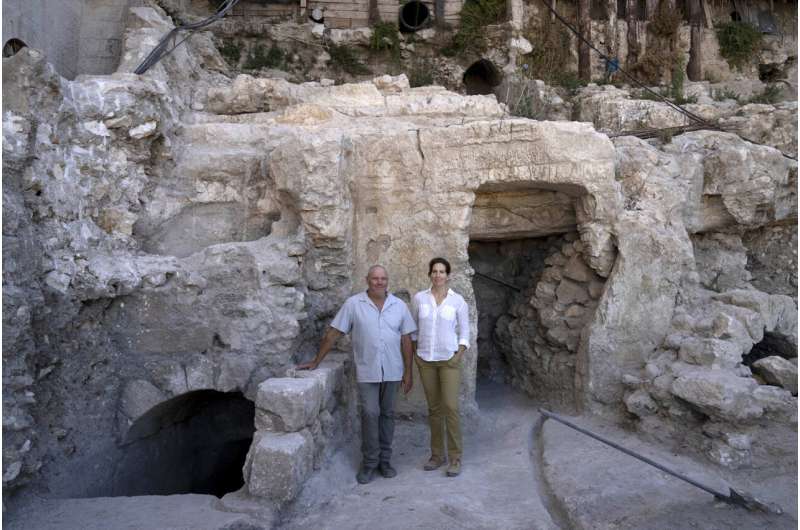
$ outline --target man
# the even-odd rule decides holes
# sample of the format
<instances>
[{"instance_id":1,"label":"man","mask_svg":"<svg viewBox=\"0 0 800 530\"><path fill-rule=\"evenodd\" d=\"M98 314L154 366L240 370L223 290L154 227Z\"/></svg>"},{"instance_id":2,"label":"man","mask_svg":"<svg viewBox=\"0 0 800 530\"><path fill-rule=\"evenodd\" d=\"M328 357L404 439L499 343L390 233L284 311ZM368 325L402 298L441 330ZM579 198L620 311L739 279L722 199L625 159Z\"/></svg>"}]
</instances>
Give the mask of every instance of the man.
<instances>
[{"instance_id":1,"label":"man","mask_svg":"<svg viewBox=\"0 0 800 530\"><path fill-rule=\"evenodd\" d=\"M416 331L416 325L405 303L398 298L388 293L388 274L383 266L375 265L370 268L366 276L368 289L347 299L327 329L314 360L297 366L298 369L316 369L341 335L347 333L351 335L361 409L362 431L362 463L356 478L359 483L365 484L370 482L376 469L386 478L394 477L397 473L390 463L394 424L394 406L400 384L407 395L413 386L411 333Z\"/></svg>"}]
</instances>

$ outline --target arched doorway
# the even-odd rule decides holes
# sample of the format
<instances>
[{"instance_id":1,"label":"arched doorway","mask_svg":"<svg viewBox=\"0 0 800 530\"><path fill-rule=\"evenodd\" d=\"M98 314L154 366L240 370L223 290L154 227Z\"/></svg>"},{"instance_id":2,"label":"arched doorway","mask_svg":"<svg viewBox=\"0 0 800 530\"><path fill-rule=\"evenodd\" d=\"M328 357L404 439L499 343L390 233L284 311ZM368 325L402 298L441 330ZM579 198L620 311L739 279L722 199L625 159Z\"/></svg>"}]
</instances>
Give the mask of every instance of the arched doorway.
<instances>
[{"instance_id":1,"label":"arched doorway","mask_svg":"<svg viewBox=\"0 0 800 530\"><path fill-rule=\"evenodd\" d=\"M7 40L3 47L3 51L2 54L4 58L10 57L17 54L23 48L27 47L27 44L21 40L16 38L12 38Z\"/></svg>"},{"instance_id":2,"label":"arched doorway","mask_svg":"<svg viewBox=\"0 0 800 530\"><path fill-rule=\"evenodd\" d=\"M134 422L127 434L121 457L114 467L110 496L161 495L194 493L220 496L238 489L244 484L242 468L254 434L254 404L239 392L225 393L210 390L201 390L183 394L156 406Z\"/></svg>"}]
</instances>

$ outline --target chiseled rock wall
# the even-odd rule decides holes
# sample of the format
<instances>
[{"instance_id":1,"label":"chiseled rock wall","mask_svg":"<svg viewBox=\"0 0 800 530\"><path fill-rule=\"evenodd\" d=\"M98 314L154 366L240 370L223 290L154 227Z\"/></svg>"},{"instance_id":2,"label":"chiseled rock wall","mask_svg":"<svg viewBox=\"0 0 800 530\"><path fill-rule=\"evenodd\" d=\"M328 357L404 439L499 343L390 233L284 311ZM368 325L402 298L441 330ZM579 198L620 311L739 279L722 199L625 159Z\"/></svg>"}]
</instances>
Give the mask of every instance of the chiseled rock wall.
<instances>
[{"instance_id":1,"label":"chiseled rock wall","mask_svg":"<svg viewBox=\"0 0 800 530\"><path fill-rule=\"evenodd\" d=\"M714 433L710 454L727 463L742 446L742 425L762 421L790 422L791 392L752 379L740 357L765 334L797 345L796 302L783 294L756 290L742 268L742 252L777 252L769 237L786 238L794 232L774 228L796 222L796 164L769 147L755 146L726 133L703 131L682 135L660 150L633 138L608 139L587 123L541 122L509 117L492 96L460 96L436 87L410 89L404 76L351 85L301 84L242 76L232 81L217 72L220 57L201 34L142 77L127 73L170 23L157 9L135 8L119 73L67 82L54 74L39 52L27 49L4 61L4 332L4 483L9 491L38 475L55 494L78 495L113 469L120 441L144 414L164 400L193 390L236 391L256 402L261 383L281 376L315 351L322 331L345 298L362 287L367 268L378 261L389 269L391 289L405 298L428 286L426 264L433 255L447 256L454 266L453 285L469 302L474 337L477 321L468 246L472 235L495 238L575 233L551 260L532 296L536 316L520 311L517 318L536 318L543 328L530 335L564 371L555 370L565 389L572 370L577 405L619 416L626 409L648 426ZM467 351L461 397L466 416L473 416L477 352ZM764 265L755 275L763 286L792 284L777 269ZM399 406L406 413L425 410L420 384ZM537 195L539 203L514 202L519 193ZM288 444L297 455L310 448L296 440ZM290 466L285 470L299 481L305 471ZM508 205L513 215L495 216L491 212ZM756 448L767 439L748 431ZM511 344L515 356L527 351Z\"/></svg>"}]
</instances>

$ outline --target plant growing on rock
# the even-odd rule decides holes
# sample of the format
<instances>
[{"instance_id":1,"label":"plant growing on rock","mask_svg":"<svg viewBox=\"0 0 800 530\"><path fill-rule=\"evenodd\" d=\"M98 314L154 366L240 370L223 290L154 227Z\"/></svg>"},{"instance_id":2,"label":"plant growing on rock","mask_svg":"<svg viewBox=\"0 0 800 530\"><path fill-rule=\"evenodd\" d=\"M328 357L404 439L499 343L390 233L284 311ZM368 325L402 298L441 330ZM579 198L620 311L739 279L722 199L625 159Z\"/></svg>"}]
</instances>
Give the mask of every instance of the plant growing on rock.
<instances>
[{"instance_id":1,"label":"plant growing on rock","mask_svg":"<svg viewBox=\"0 0 800 530\"><path fill-rule=\"evenodd\" d=\"M223 58L232 66L237 66L241 56L241 50L238 44L231 40L225 40L219 48L219 51Z\"/></svg>"},{"instance_id":2,"label":"plant growing on rock","mask_svg":"<svg viewBox=\"0 0 800 530\"><path fill-rule=\"evenodd\" d=\"M732 21L716 25L716 32L719 44L720 53L732 68L740 70L749 63L757 54L761 46L762 36L761 32L753 25L747 22L735 21Z\"/></svg>"},{"instance_id":3,"label":"plant growing on rock","mask_svg":"<svg viewBox=\"0 0 800 530\"><path fill-rule=\"evenodd\" d=\"M249 54L243 66L244 69L253 70L264 68L282 68L285 64L285 54L282 49L273 44L267 52L263 45L259 44Z\"/></svg>"},{"instance_id":4,"label":"plant growing on rock","mask_svg":"<svg viewBox=\"0 0 800 530\"><path fill-rule=\"evenodd\" d=\"M373 72L359 60L354 50L350 47L346 45L342 45L330 44L327 50L331 58L331 64L336 68L351 75L368 75Z\"/></svg>"},{"instance_id":5,"label":"plant growing on rock","mask_svg":"<svg viewBox=\"0 0 800 530\"><path fill-rule=\"evenodd\" d=\"M390 52L393 60L399 63L400 55L400 43L398 31L396 27L393 23L381 21L375 24L372 28L372 34L369 46L371 50L380 52L386 50Z\"/></svg>"},{"instance_id":6,"label":"plant growing on rock","mask_svg":"<svg viewBox=\"0 0 800 530\"><path fill-rule=\"evenodd\" d=\"M434 81L434 66L429 60L425 59L414 61L408 73L409 79L409 83L411 87L416 87L432 85Z\"/></svg>"},{"instance_id":7,"label":"plant growing on rock","mask_svg":"<svg viewBox=\"0 0 800 530\"><path fill-rule=\"evenodd\" d=\"M486 49L487 45L483 28L490 24L501 22L506 13L506 0L467 0L463 5L460 14L460 27L449 45L441 50L445 56L454 56L469 52L480 54Z\"/></svg>"}]
</instances>

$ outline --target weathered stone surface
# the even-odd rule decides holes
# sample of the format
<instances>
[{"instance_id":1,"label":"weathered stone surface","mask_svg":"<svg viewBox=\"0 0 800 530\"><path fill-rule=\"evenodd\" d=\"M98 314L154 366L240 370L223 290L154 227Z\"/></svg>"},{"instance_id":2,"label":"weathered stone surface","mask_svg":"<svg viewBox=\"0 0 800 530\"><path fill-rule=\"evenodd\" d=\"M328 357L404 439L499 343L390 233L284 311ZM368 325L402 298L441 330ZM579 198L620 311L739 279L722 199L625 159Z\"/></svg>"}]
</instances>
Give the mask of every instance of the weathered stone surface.
<instances>
[{"instance_id":1,"label":"weathered stone surface","mask_svg":"<svg viewBox=\"0 0 800 530\"><path fill-rule=\"evenodd\" d=\"M763 414L763 408L752 399L752 394L757 386L756 382L749 378L743 378L721 370L706 369L693 371L680 376L673 382L671 390L673 394L696 406L711 416L734 421L746 421L755 419Z\"/></svg>"},{"instance_id":2,"label":"weathered stone surface","mask_svg":"<svg viewBox=\"0 0 800 530\"><path fill-rule=\"evenodd\" d=\"M245 465L248 470L247 479L248 490L253 496L263 497L280 504L288 502L296 497L312 469L313 463L313 442L306 430L304 433L263 433L252 445Z\"/></svg>"},{"instance_id":3,"label":"weathered stone surface","mask_svg":"<svg viewBox=\"0 0 800 530\"><path fill-rule=\"evenodd\" d=\"M798 376L797 365L781 357L773 356L760 359L753 364L753 371L762 377L767 383L779 386L790 392L796 396L798 392Z\"/></svg>"},{"instance_id":4,"label":"weathered stone surface","mask_svg":"<svg viewBox=\"0 0 800 530\"><path fill-rule=\"evenodd\" d=\"M321 379L315 378L274 378L263 382L259 386L256 400L257 414L257 428L266 430L290 432L297 431L310 424L318 415L322 401L323 393L323 384Z\"/></svg>"},{"instance_id":5,"label":"weathered stone surface","mask_svg":"<svg viewBox=\"0 0 800 530\"><path fill-rule=\"evenodd\" d=\"M163 393L150 382L142 380L135 380L129 382L123 391L120 401L120 410L129 420L136 420L146 412L166 399Z\"/></svg>"},{"instance_id":6,"label":"weathered stone surface","mask_svg":"<svg viewBox=\"0 0 800 530\"><path fill-rule=\"evenodd\" d=\"M298 378L319 380L321 387L321 406L325 409L330 410L334 408L335 404L336 395L341 389L344 384L344 365L336 360L326 360L313 371L300 370L295 372L294 377Z\"/></svg>"}]
</instances>

